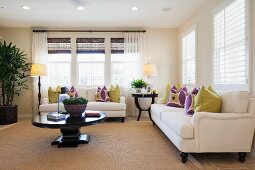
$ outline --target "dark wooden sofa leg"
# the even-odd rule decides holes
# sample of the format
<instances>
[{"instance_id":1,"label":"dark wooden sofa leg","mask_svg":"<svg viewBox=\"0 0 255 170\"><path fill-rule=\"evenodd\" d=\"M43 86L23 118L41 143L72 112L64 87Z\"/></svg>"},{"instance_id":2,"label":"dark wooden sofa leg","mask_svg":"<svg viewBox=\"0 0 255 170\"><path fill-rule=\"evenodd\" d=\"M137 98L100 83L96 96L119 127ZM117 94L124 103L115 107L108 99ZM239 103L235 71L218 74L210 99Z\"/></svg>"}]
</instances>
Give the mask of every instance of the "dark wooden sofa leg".
<instances>
[{"instance_id":1,"label":"dark wooden sofa leg","mask_svg":"<svg viewBox=\"0 0 255 170\"><path fill-rule=\"evenodd\" d=\"M153 121L152 120L154 126L155 125L157 124Z\"/></svg>"},{"instance_id":2,"label":"dark wooden sofa leg","mask_svg":"<svg viewBox=\"0 0 255 170\"><path fill-rule=\"evenodd\" d=\"M244 152L240 152L238 153L239 159L240 162L244 162L247 155L248 154Z\"/></svg>"},{"instance_id":3,"label":"dark wooden sofa leg","mask_svg":"<svg viewBox=\"0 0 255 170\"><path fill-rule=\"evenodd\" d=\"M124 123L125 121L125 117L121 117L121 122Z\"/></svg>"},{"instance_id":4,"label":"dark wooden sofa leg","mask_svg":"<svg viewBox=\"0 0 255 170\"><path fill-rule=\"evenodd\" d=\"M188 157L188 153L182 152L180 152L180 156L181 156L182 163L185 163L186 162Z\"/></svg>"}]
</instances>

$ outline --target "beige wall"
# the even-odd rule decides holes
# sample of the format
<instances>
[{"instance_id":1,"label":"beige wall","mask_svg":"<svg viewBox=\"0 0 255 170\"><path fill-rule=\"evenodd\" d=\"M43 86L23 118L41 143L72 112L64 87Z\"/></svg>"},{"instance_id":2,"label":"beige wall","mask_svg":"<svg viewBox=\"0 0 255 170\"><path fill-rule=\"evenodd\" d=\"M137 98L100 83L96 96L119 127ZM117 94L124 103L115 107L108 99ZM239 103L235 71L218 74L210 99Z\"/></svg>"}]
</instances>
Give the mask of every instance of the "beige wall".
<instances>
[{"instance_id":1,"label":"beige wall","mask_svg":"<svg viewBox=\"0 0 255 170\"><path fill-rule=\"evenodd\" d=\"M155 63L157 67L158 76L154 77L152 77L152 82L154 86L155 90L156 88L159 93L161 97L165 87L166 83L177 83L178 81L178 74L177 55L178 51L177 50L177 45L178 47L177 40L177 29L147 29L147 35L146 33L147 41L147 61L151 63Z\"/></svg>"},{"instance_id":2,"label":"beige wall","mask_svg":"<svg viewBox=\"0 0 255 170\"><path fill-rule=\"evenodd\" d=\"M10 42L11 42L27 54L27 61L30 62L31 62L31 40L32 34L30 29L26 28L14 29L16 28L4 28L0 29L0 35L2 35L4 40L9 43ZM14 103L18 105L18 114L32 114L32 103L33 99L31 78L29 76L29 81L28 82L29 88L28 90L24 90L23 93L15 98Z\"/></svg>"},{"instance_id":3,"label":"beige wall","mask_svg":"<svg viewBox=\"0 0 255 170\"><path fill-rule=\"evenodd\" d=\"M212 76L212 10L224 0L208 0L201 9L200 9L189 19L179 28L178 33L178 42L179 46L178 53L179 66L181 66L181 38L183 33L188 29L195 24L197 24L197 81L197 85L209 85L213 83ZM251 5L251 18L252 24L251 28L252 38L251 47L250 45L251 52L250 59L251 73L250 78L251 76L251 88L253 95L255 92L255 54L255 4L254 0L251 0L252 4ZM181 67L179 67L179 79L181 82ZM254 137L253 147L255 150L255 139Z\"/></svg>"},{"instance_id":4,"label":"beige wall","mask_svg":"<svg viewBox=\"0 0 255 170\"><path fill-rule=\"evenodd\" d=\"M177 37L178 39L177 29L148 29L146 34L147 40L147 53L148 57L147 60L152 63L156 63L158 71L158 76L152 78L152 82L155 88L160 92L161 97L164 87L167 82L171 82L173 83L177 82L177 73L178 69L176 64L177 60ZM0 31L1 35L3 35L3 39L8 42L12 42L28 54L28 61L31 62L31 58L32 30L29 28L2 28ZM32 114L32 109L33 97L31 88L32 88L31 78L30 77L29 86L29 90L24 91L23 95L16 98L15 102L19 107L19 114ZM49 33L49 36L59 37L63 36L67 36L66 33ZM120 34L112 34L112 36L117 36Z\"/></svg>"}]
</instances>

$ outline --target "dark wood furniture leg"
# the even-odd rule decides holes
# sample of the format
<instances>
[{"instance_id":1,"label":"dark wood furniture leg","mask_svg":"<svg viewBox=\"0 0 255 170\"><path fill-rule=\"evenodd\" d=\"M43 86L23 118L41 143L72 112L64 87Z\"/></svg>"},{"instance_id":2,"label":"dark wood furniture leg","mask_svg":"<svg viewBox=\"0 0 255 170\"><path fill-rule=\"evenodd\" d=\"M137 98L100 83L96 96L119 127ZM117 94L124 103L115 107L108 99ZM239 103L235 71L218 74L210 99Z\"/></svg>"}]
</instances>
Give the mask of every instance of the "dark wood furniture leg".
<instances>
[{"instance_id":1,"label":"dark wood furniture leg","mask_svg":"<svg viewBox=\"0 0 255 170\"><path fill-rule=\"evenodd\" d=\"M41 87L40 76L37 78L39 78L38 83L38 115L40 115L39 107L41 103L41 92L40 91Z\"/></svg>"},{"instance_id":2,"label":"dark wood furniture leg","mask_svg":"<svg viewBox=\"0 0 255 170\"><path fill-rule=\"evenodd\" d=\"M125 117L121 117L121 122L124 123L125 121Z\"/></svg>"},{"instance_id":3,"label":"dark wood furniture leg","mask_svg":"<svg viewBox=\"0 0 255 170\"><path fill-rule=\"evenodd\" d=\"M188 153L182 152L180 152L180 156L181 156L182 163L185 163L186 162L188 157Z\"/></svg>"},{"instance_id":4,"label":"dark wood furniture leg","mask_svg":"<svg viewBox=\"0 0 255 170\"><path fill-rule=\"evenodd\" d=\"M89 143L90 137L90 136L85 134L81 134L80 131L79 127L64 127L66 128L61 128L60 130L62 134L63 135L58 137L50 144L53 145L58 145L58 147L77 147L79 143L80 144L85 144Z\"/></svg>"},{"instance_id":5,"label":"dark wood furniture leg","mask_svg":"<svg viewBox=\"0 0 255 170\"><path fill-rule=\"evenodd\" d=\"M239 159L240 162L244 162L247 155L248 154L244 152L240 152L238 153Z\"/></svg>"},{"instance_id":6,"label":"dark wood furniture leg","mask_svg":"<svg viewBox=\"0 0 255 170\"><path fill-rule=\"evenodd\" d=\"M139 114L137 120L138 122L139 120L141 115L142 109L139 104L138 99L138 97L135 97L135 104L137 108L138 110L139 108Z\"/></svg>"},{"instance_id":7,"label":"dark wood furniture leg","mask_svg":"<svg viewBox=\"0 0 255 170\"><path fill-rule=\"evenodd\" d=\"M148 113L151 121L154 123L154 122L151 117L151 105L155 103L155 97L152 97L152 101L150 107L148 109Z\"/></svg>"}]
</instances>

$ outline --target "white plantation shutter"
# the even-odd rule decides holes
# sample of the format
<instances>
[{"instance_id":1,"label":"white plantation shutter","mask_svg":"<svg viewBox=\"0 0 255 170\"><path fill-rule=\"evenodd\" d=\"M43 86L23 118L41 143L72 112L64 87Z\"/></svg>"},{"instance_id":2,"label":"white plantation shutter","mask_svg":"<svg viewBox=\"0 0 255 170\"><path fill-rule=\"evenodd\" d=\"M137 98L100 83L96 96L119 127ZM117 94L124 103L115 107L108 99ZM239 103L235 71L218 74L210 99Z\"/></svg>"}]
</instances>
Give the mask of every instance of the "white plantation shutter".
<instances>
[{"instance_id":1,"label":"white plantation shutter","mask_svg":"<svg viewBox=\"0 0 255 170\"><path fill-rule=\"evenodd\" d=\"M195 84L196 82L196 31L195 29L191 29L193 30L187 34L183 36L182 41L182 83L185 84Z\"/></svg>"},{"instance_id":2,"label":"white plantation shutter","mask_svg":"<svg viewBox=\"0 0 255 170\"><path fill-rule=\"evenodd\" d=\"M213 19L214 23L214 50L213 48L214 56L214 83L216 88L221 89L229 89L244 90L248 90L248 52L247 54L248 45L246 37L247 33L247 18L246 20L247 9L246 0L232 0L232 1L216 12Z\"/></svg>"}]
</instances>

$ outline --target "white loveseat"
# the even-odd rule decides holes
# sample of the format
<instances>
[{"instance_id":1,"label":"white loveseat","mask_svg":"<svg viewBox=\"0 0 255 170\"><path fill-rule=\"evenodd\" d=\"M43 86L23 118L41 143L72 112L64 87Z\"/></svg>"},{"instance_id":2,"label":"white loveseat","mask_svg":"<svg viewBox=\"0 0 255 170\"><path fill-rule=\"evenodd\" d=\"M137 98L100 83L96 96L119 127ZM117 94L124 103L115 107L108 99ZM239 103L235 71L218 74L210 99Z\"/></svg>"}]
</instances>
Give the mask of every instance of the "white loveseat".
<instances>
[{"instance_id":1,"label":"white loveseat","mask_svg":"<svg viewBox=\"0 0 255 170\"><path fill-rule=\"evenodd\" d=\"M228 91L221 94L222 100L221 113L196 112L192 117L185 115L184 108L169 107L162 103L162 99L158 100L157 104L153 104L151 107L152 119L155 126L155 123L180 151L180 155L183 163L187 162L188 153L222 152L238 152L240 162L245 161L246 153L251 151L255 125L255 98L249 98L249 93L243 92Z\"/></svg>"},{"instance_id":2,"label":"white loveseat","mask_svg":"<svg viewBox=\"0 0 255 170\"><path fill-rule=\"evenodd\" d=\"M126 114L126 110L125 97L123 96L120 97L120 103L112 102L96 102L95 98L96 88L91 88L79 87L81 88L77 88L77 90L79 97L83 97L87 99L88 99L87 110L92 110L101 111L106 113L107 117L117 117L121 118L121 121L124 122L125 120ZM51 103L50 105L48 98L44 98L42 99L42 103L39 107L39 111L42 112L53 112L57 111L58 104L56 103ZM65 111L64 107L62 103L60 103L60 109L61 111Z\"/></svg>"}]
</instances>

